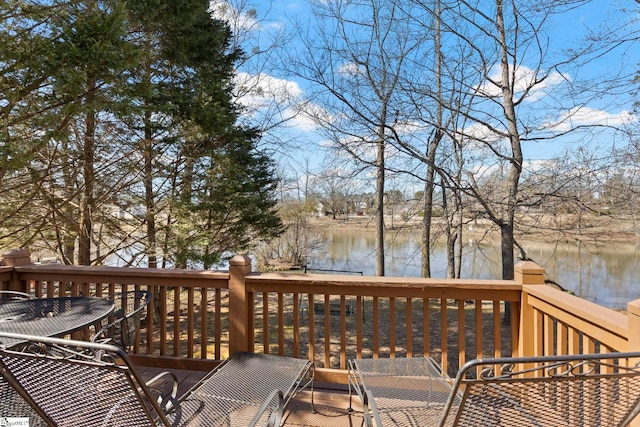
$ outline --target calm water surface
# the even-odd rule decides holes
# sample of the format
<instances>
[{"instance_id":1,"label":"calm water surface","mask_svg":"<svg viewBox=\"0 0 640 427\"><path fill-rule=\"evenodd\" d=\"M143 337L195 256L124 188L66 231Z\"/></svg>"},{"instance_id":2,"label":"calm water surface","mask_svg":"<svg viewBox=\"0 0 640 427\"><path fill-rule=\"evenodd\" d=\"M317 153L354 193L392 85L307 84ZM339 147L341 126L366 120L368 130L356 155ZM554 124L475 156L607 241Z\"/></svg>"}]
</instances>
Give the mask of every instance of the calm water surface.
<instances>
[{"instance_id":1,"label":"calm water surface","mask_svg":"<svg viewBox=\"0 0 640 427\"><path fill-rule=\"evenodd\" d=\"M585 299L613 308L626 308L626 303L640 297L640 244L602 244L597 247L581 245L575 243L541 244L524 244L530 258L545 269L548 278ZM374 231L363 231L327 230L327 246L307 266L315 268L357 272L362 271L364 275L375 275ZM389 232L386 247L387 262L385 269L388 276L420 277L420 251L419 236L404 233L394 234ZM499 246L494 244L470 242L465 245L462 278L500 279L501 275ZM437 246L432 257L432 277L446 277L446 255L444 246Z\"/></svg>"}]
</instances>

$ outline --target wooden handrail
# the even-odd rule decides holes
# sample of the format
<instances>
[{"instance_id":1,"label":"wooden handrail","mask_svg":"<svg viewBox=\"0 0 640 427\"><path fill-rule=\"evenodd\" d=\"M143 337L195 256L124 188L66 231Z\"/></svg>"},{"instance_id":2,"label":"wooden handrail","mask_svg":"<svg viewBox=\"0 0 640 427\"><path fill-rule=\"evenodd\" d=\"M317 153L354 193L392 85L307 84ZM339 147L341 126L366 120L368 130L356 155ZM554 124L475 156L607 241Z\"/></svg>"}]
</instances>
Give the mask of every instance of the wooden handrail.
<instances>
[{"instance_id":1,"label":"wooden handrail","mask_svg":"<svg viewBox=\"0 0 640 427\"><path fill-rule=\"evenodd\" d=\"M536 329L532 336L536 340L533 355L573 354L595 352L596 347L600 347L598 352L621 351L629 351L633 350L629 344L629 337L637 334L629 328L627 315L585 300L567 293L548 286L532 286L524 285L523 292L536 320Z\"/></svg>"},{"instance_id":2,"label":"wooden handrail","mask_svg":"<svg viewBox=\"0 0 640 427\"><path fill-rule=\"evenodd\" d=\"M37 296L70 295L106 295L130 289L150 289L154 294L154 300L134 352L141 358L154 361L201 360L201 366L208 366L236 351L258 351L310 358L318 364L319 380L342 382L346 360L351 357L399 357L434 356L451 374L471 358L486 357L539 355L638 350L640 346L640 300L629 303L628 314L617 312L544 285L544 270L532 262L522 262L515 266L515 280L436 279L313 274L252 272L250 257L234 256L227 271L202 271L183 269L160 269L26 264L24 251L6 253L4 263L13 265L0 267L0 288L27 291ZM505 306L511 304L510 317L512 327L504 326Z\"/></svg>"}]
</instances>

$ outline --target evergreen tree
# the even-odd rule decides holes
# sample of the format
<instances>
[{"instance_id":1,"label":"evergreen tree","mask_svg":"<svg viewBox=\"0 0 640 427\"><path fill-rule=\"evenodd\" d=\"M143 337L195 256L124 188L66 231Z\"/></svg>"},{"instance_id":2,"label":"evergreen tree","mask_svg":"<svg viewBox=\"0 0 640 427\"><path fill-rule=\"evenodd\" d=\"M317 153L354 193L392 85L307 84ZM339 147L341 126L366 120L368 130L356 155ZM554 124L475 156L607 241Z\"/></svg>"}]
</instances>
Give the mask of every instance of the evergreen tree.
<instances>
[{"instance_id":1,"label":"evergreen tree","mask_svg":"<svg viewBox=\"0 0 640 427\"><path fill-rule=\"evenodd\" d=\"M242 56L240 51L230 48L231 33L227 25L208 16L208 2L199 0L117 1L34 1L0 25L0 45L41 46L38 59L19 62L7 56L1 61L3 118L9 109L13 117L28 117L32 109L37 120L6 120L5 134L27 133L39 136L39 143L29 146L33 157L21 156L21 163L14 161L11 175L16 191L4 193L2 202L22 202L22 230L5 229L3 234L16 236L12 246L38 243L54 251L67 263L100 263L107 255L119 253L129 264L141 262L152 267L158 266L158 254L166 266L212 265L234 252L247 249L255 239L268 238L281 232L281 225L274 209L274 185L271 161L256 149L259 132L237 125L241 111L235 104L231 93L235 62ZM12 93L4 83L10 78L34 81L21 93ZM8 142L2 142L2 160L19 158ZM27 28L35 22L40 23L36 32ZM7 17L11 8L1 8L0 13ZM28 201L21 195L33 194ZM29 34L23 42L17 38Z\"/></svg>"}]
</instances>

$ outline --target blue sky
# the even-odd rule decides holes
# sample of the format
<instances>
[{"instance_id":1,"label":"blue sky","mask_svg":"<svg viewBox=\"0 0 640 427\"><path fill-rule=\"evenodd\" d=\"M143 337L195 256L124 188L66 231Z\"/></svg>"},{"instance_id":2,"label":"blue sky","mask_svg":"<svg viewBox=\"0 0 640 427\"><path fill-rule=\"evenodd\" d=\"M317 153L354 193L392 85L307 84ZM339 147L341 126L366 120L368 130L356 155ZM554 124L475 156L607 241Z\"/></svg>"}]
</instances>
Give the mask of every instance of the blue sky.
<instances>
[{"instance_id":1,"label":"blue sky","mask_svg":"<svg viewBox=\"0 0 640 427\"><path fill-rule=\"evenodd\" d=\"M260 87L260 93L243 97L243 102L253 107L251 120L259 120L271 113L267 138L286 140L290 145L280 152L286 164L304 168L309 164L319 169L322 158L322 139L311 121L303 115L296 115L296 101L303 98L310 89L305 81L285 77L261 58L256 57L257 63L247 63L239 70L245 87ZM551 20L547 26L551 50L576 47L583 37L607 27L614 38L626 32L639 33L640 5L633 0L590 1L569 13ZM245 50L257 45L265 45L269 37L291 28L291 19L306 20L310 14L310 7L307 0L288 1L284 0L236 0L230 3L220 0L215 0L219 6L224 3L227 16L233 11L256 9L258 21L239 12L235 21L253 36L246 39ZM570 115L571 119L558 125L557 130L562 130L562 126L597 124L613 126L624 126L638 122L638 118L631 113L633 98L628 86L618 91L610 90L607 94L594 97L579 109L568 108L553 111L553 119L557 120ZM575 81L597 77L602 81L612 79L626 82L640 67L640 45L624 44L578 69L564 69L555 74L558 86L563 78ZM623 144L628 142L627 136L604 128L577 133L548 142L532 142L524 145L525 159L531 161L547 159L560 153L567 148L585 145L594 150L610 143ZM533 100L538 105L560 104L563 100L545 101L551 100L555 86L551 77L548 84L540 89ZM272 103L276 99L282 107L274 117ZM270 126L280 118L291 118L279 126ZM588 96L591 87L586 87L578 96ZM543 110L535 114L545 114ZM527 70L522 69L524 77Z\"/></svg>"}]
</instances>

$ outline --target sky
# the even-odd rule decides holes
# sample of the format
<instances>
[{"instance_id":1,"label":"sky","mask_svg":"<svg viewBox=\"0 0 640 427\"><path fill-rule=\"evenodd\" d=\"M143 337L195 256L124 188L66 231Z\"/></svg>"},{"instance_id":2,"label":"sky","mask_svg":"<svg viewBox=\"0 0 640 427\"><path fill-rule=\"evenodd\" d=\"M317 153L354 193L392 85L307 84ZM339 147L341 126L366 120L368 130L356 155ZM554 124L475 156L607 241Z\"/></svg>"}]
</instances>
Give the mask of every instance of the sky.
<instances>
[{"instance_id":1,"label":"sky","mask_svg":"<svg viewBox=\"0 0 640 427\"><path fill-rule=\"evenodd\" d=\"M318 170L322 168L324 141L314 122L300 111L323 108L310 102L304 108L296 107L296 103L312 92L312 87L304 80L292 78L281 71L265 55L250 56L251 60L239 68L239 87L261 88L242 97L241 102L247 106L248 119L268 129L266 141L287 141L286 148L274 150L282 166L293 168ZM547 114L549 126L555 131L562 132L570 127L594 124L621 127L636 126L640 121L632 111L633 97L629 86L593 97L580 108L572 108L570 100L558 100L556 95L564 80L579 82L597 77L601 81L612 79L627 82L640 68L640 43L636 42L635 49L633 44L623 44L577 69L559 68L555 71L549 70L549 78L522 103L530 106L530 114L539 115L538 121ZM231 19L233 27L241 29L247 36L240 42L245 51L254 52L255 47L265 48L271 37L292 30L294 20L304 21L310 18L310 7L307 0L213 0L212 9L215 15ZM639 33L640 4L632 0L596 0L548 22L550 50L572 48L585 37L605 27L613 38L619 38L623 33ZM628 144L628 136L603 127L547 141L526 143L524 147L525 159L530 162L545 160L580 145L596 150L606 144ZM537 64L524 64L518 71L519 81L523 85L530 81L532 68ZM586 85L576 97L587 96L594 87ZM274 115L273 100L278 100L281 109ZM485 92L490 96L496 87L486 86ZM284 125L276 123L285 117ZM243 13L254 8L256 13ZM294 41L286 48L294 49ZM554 107L553 111L544 109Z\"/></svg>"}]
</instances>

